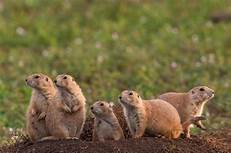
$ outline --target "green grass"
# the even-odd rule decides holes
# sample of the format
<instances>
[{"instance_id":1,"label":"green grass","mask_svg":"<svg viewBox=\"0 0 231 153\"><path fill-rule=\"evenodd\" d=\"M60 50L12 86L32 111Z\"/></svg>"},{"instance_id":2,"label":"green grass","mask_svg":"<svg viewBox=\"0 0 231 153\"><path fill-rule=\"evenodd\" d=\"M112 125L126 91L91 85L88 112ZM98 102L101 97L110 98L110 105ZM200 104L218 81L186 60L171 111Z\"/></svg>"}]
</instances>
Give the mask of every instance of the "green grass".
<instances>
[{"instance_id":1,"label":"green grass","mask_svg":"<svg viewBox=\"0 0 231 153\"><path fill-rule=\"evenodd\" d=\"M67 73L75 76L90 104L99 99L116 102L119 94L123 89L135 89L146 99L167 91L187 91L196 85L206 85L216 90L216 97L207 105L205 114L208 118L206 125L211 128L218 128L230 125L231 93L231 34L231 23L225 23L213 24L208 18L216 11L230 11L231 1L226 0L160 1L153 2L149 1L142 2L118 0L64 0L8 0L0 2L0 40L0 136L6 136L5 128L23 128L25 124L25 114L30 97L31 89L25 85L24 80L27 75L37 72L41 72L47 74L53 78L59 73Z\"/></svg>"}]
</instances>

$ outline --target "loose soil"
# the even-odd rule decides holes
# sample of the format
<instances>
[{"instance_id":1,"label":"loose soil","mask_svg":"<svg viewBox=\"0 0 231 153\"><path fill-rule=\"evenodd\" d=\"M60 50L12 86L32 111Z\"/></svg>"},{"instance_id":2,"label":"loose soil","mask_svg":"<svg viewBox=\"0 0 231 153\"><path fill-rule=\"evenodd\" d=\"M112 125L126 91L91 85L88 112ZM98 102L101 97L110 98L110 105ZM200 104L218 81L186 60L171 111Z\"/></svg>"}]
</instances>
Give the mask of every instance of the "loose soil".
<instances>
[{"instance_id":1,"label":"loose soil","mask_svg":"<svg viewBox=\"0 0 231 153\"><path fill-rule=\"evenodd\" d=\"M167 152L186 153L231 153L231 128L221 129L219 131L215 131L205 132L199 135L194 136L190 139L180 138L176 140L169 140L165 138L153 137L146 135L139 139L133 139L131 138L122 113L122 110L119 106L114 108L115 113L119 120L124 131L125 137L128 139L120 141L107 141L104 143L96 142L92 142L92 133L93 119L89 118L86 122L84 130L79 140L60 140L52 141L50 140L42 142L34 143L30 142L27 138L23 137L17 140L17 142L13 143L0 147L0 153L64 153L79 153L77 152L86 153L144 153L159 152L163 153Z\"/></svg>"}]
</instances>

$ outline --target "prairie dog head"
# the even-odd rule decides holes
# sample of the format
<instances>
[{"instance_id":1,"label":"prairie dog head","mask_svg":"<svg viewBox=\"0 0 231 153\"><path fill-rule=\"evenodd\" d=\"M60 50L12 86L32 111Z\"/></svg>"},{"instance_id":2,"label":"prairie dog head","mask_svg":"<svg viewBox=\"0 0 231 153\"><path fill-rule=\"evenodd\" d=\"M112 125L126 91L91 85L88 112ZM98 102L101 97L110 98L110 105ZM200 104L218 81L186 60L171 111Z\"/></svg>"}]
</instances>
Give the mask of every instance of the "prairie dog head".
<instances>
[{"instance_id":1,"label":"prairie dog head","mask_svg":"<svg viewBox=\"0 0 231 153\"><path fill-rule=\"evenodd\" d=\"M30 86L30 87L35 89L44 91L49 90L54 87L54 85L51 79L47 76L43 74L33 74L29 76L25 79L27 85Z\"/></svg>"},{"instance_id":2,"label":"prairie dog head","mask_svg":"<svg viewBox=\"0 0 231 153\"><path fill-rule=\"evenodd\" d=\"M73 87L77 86L77 84L72 76L65 74L60 74L62 75L58 75L54 81L57 87L59 87L63 88L67 90L69 90L73 89Z\"/></svg>"},{"instance_id":3,"label":"prairie dog head","mask_svg":"<svg viewBox=\"0 0 231 153\"><path fill-rule=\"evenodd\" d=\"M113 104L112 102L108 103L104 101L98 101L94 103L90 108L92 113L96 116L97 116L101 117L106 116L111 113L113 112Z\"/></svg>"},{"instance_id":4,"label":"prairie dog head","mask_svg":"<svg viewBox=\"0 0 231 153\"><path fill-rule=\"evenodd\" d=\"M214 90L211 89L206 86L199 86L195 87L188 92L190 96L193 100L194 101L198 104L209 101L209 100L213 98L215 94Z\"/></svg>"},{"instance_id":5,"label":"prairie dog head","mask_svg":"<svg viewBox=\"0 0 231 153\"><path fill-rule=\"evenodd\" d=\"M124 90L119 97L119 101L123 106L123 104L131 106L138 106L142 104L142 100L138 93L134 91L130 90Z\"/></svg>"}]
</instances>

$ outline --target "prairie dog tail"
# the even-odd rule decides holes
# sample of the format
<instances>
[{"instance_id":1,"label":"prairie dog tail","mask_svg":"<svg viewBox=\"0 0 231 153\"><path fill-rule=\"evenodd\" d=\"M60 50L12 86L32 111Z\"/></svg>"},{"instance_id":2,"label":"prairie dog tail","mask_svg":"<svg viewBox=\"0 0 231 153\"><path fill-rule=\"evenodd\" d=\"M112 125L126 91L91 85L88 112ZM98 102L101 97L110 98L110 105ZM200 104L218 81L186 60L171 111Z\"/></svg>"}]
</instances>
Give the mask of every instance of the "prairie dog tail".
<instances>
[{"instance_id":1,"label":"prairie dog tail","mask_svg":"<svg viewBox=\"0 0 231 153\"><path fill-rule=\"evenodd\" d=\"M194 116L196 117L191 117L190 119L186 121L182 124L182 128L185 129L191 125L192 124L196 124L198 121L205 120L207 119L203 116Z\"/></svg>"}]
</instances>

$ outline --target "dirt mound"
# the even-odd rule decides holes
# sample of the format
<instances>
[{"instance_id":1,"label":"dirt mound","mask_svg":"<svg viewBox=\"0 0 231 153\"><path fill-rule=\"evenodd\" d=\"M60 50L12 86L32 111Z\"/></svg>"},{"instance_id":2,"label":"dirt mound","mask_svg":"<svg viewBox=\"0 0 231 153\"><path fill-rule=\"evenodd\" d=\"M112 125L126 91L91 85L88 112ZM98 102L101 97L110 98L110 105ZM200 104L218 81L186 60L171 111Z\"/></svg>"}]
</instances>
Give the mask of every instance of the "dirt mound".
<instances>
[{"instance_id":1,"label":"dirt mound","mask_svg":"<svg viewBox=\"0 0 231 153\"><path fill-rule=\"evenodd\" d=\"M81 136L80 140L68 140L46 141L37 143L33 143L24 137L18 140L17 142L7 146L0 147L0 153L49 153L74 153L78 152L89 153L102 153L106 152L115 153L124 153L122 152L131 153L159 152L171 152L188 153L186 152L195 153L207 153L224 152L226 153L231 152L231 128L212 132L205 133L197 136L193 136L192 139L186 139L180 138L176 140L169 140L164 138L150 137L146 136L142 138L138 139L131 139L129 131L124 119L121 107L117 106L114 109L116 115L124 131L125 137L128 139L120 141L106 141L105 143L95 142L91 142L92 136L93 118L89 118L86 122L83 133Z\"/></svg>"},{"instance_id":2,"label":"dirt mound","mask_svg":"<svg viewBox=\"0 0 231 153\"><path fill-rule=\"evenodd\" d=\"M116 153L124 152L131 153L158 152L174 152L185 153L189 152L194 153L214 153L221 152L227 153L231 152L231 129L224 130L198 136L193 136L192 139L182 139L182 138L175 140L170 140L163 138L144 137L139 139L128 139L121 141L108 141L104 143L87 141L79 140L67 140L49 141L39 142L34 144L27 140L22 141L10 146L0 148L0 153L37 153L35 152L42 153L74 153L78 152L89 153L101 153L105 152Z\"/></svg>"}]
</instances>

